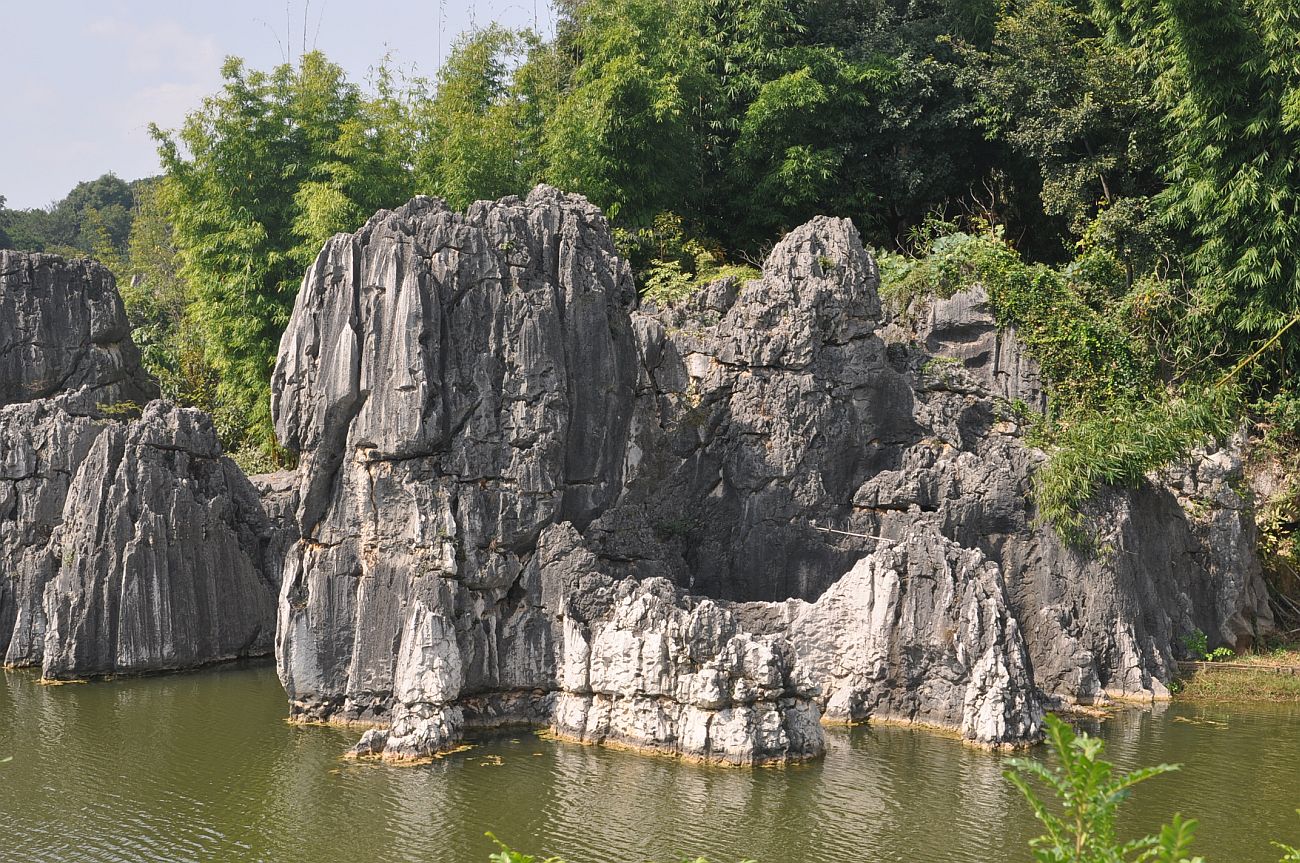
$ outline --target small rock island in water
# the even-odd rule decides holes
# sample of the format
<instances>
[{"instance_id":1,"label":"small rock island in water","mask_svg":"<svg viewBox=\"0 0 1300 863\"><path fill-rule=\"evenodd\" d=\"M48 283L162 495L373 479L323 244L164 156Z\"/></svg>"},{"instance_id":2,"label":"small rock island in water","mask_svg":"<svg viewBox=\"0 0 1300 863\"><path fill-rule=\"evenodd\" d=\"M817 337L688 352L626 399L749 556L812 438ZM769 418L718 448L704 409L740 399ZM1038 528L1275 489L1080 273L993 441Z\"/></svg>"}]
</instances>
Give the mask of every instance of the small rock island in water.
<instances>
[{"instance_id":1,"label":"small rock island in water","mask_svg":"<svg viewBox=\"0 0 1300 863\"><path fill-rule=\"evenodd\" d=\"M560 737L732 765L803 761L824 753L824 724L866 721L913 724L956 734L979 747L1016 747L1038 740L1047 708L1167 697L1180 636L1198 630L1230 645L1268 631L1271 615L1255 549L1251 503L1241 494L1241 440L1094 501L1099 550L1074 550L1034 518L1029 479L1045 455L1026 442L1026 418L1007 404L1044 405L1039 370L1010 330L999 330L981 288L891 312L881 308L876 264L850 220L819 217L790 232L768 253L760 279L721 278L680 303L641 303L601 212L584 198L541 185L529 195L455 210L422 197L329 241L305 276L274 370L272 411L280 444L300 454L297 471L248 478L224 455L208 416L161 401L140 363L111 274L95 263L0 251L0 642L7 666L39 666L45 678L68 679L180 669L273 652L294 720L367 726L353 755L418 761L459 746L467 732L514 723L550 728Z\"/></svg>"}]
</instances>

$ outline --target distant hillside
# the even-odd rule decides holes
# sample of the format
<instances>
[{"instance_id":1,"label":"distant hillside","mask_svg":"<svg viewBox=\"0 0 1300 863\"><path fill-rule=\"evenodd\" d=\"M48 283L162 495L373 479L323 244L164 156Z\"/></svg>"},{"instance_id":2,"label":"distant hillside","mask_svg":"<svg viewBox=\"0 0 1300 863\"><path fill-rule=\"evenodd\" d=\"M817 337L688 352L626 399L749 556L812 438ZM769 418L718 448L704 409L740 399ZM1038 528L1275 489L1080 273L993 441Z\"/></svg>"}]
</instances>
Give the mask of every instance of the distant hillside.
<instances>
[{"instance_id":1,"label":"distant hillside","mask_svg":"<svg viewBox=\"0 0 1300 863\"><path fill-rule=\"evenodd\" d=\"M110 172L96 179L80 182L64 197L44 208L12 209L4 207L5 199L0 195L0 248L58 253L69 256L96 255L110 249L119 255L125 252L133 218L137 195L143 185L151 183L151 178L125 182Z\"/></svg>"}]
</instances>

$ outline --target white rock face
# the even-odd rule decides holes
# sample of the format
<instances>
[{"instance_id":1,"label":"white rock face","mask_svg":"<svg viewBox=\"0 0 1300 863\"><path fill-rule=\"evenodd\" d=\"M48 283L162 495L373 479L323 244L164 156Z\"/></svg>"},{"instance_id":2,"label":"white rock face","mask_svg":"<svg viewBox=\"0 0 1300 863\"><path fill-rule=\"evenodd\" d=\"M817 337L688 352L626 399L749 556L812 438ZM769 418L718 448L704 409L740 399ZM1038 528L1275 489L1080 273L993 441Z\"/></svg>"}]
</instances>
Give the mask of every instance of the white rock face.
<instances>
[{"instance_id":1,"label":"white rock face","mask_svg":"<svg viewBox=\"0 0 1300 863\"><path fill-rule=\"evenodd\" d=\"M827 719L849 722L875 718L953 729L973 743L990 746L1033 739L1039 732L1042 709L1035 691L1020 630L1008 607L998 567L975 549L965 549L923 528L909 533L901 541L886 543L861 561L814 603L796 603L793 608L789 634L798 655L798 673L806 688L820 687ZM926 681L922 689L909 682Z\"/></svg>"},{"instance_id":2,"label":"white rock face","mask_svg":"<svg viewBox=\"0 0 1300 863\"><path fill-rule=\"evenodd\" d=\"M741 627L733 611L709 599L679 596L671 583L663 579L613 581L589 579L583 585L583 602L570 602L562 615L561 674L552 726L561 735L584 742L611 743L656 750L708 762L746 764L812 758L824 752L818 710L809 691L798 689L792 677L792 653L789 641L781 636L752 634Z\"/></svg>"}]
</instances>

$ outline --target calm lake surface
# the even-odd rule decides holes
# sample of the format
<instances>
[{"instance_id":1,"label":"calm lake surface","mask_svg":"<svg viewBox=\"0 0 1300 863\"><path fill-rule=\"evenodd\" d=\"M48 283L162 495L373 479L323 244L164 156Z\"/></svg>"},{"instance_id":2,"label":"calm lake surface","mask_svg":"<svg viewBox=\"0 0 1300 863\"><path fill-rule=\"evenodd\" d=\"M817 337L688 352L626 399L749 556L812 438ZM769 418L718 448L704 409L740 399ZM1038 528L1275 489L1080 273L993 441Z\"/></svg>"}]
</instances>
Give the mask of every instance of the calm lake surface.
<instances>
[{"instance_id":1,"label":"calm lake surface","mask_svg":"<svg viewBox=\"0 0 1300 863\"><path fill-rule=\"evenodd\" d=\"M0 758L14 756L0 767L0 860L7 861L447 861L484 863L492 848L485 829L520 848L565 856L570 863L661 860L704 853L720 863L751 857L765 863L811 861L906 861L913 863L1028 861L1025 841L1037 833L1023 803L1001 777L1002 759L923 732L885 728L830 732L825 761L792 769L711 769L602 749L547 741L527 731L483 741L471 750L424 767L398 768L339 760L357 733L287 724L285 702L272 668L263 665L86 685L40 686L30 672L0 674ZM1128 711L1101 726L1110 757L1127 768L1167 761L1186 763L1182 772L1151 781L1131 801L1126 825L1145 828L1176 810L1201 820L1197 850L1212 863L1273 863L1278 856L1269 839L1300 843L1300 708L1285 706L1214 708L1179 704L1157 714Z\"/></svg>"}]
</instances>

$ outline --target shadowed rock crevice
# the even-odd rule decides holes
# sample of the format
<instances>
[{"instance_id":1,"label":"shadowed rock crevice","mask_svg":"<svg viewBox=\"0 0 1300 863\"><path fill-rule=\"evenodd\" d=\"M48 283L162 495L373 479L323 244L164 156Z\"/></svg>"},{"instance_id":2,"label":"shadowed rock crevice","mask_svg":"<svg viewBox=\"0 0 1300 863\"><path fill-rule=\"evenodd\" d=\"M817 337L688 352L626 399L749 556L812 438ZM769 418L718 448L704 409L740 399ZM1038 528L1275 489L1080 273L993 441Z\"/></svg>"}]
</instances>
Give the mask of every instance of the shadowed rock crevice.
<instances>
[{"instance_id":1,"label":"shadowed rock crevice","mask_svg":"<svg viewBox=\"0 0 1300 863\"><path fill-rule=\"evenodd\" d=\"M1197 627L1229 642L1270 625L1245 502L1232 490L1240 469L1239 442L1097 503L1105 554L1084 556L1035 523L1028 494L1043 453L1026 445L1014 402L1042 405L1043 382L1012 334L997 330L979 293L963 294L897 319L880 308L876 265L847 219L818 218L788 234L771 252L758 281L720 280L671 308L637 308L629 271L615 253L604 217L584 199L541 186L527 198L477 203L462 215L421 197L329 242L306 277L275 368L274 413L281 441L300 450L298 519L304 532L286 559L277 633L278 666L295 718L373 724L354 754L417 761L455 745L468 728L546 720L563 736L731 764L800 760L822 752L820 721L894 721L947 729L980 746L1016 745L1035 739L1046 704L1163 696L1179 637Z\"/></svg>"}]
</instances>

